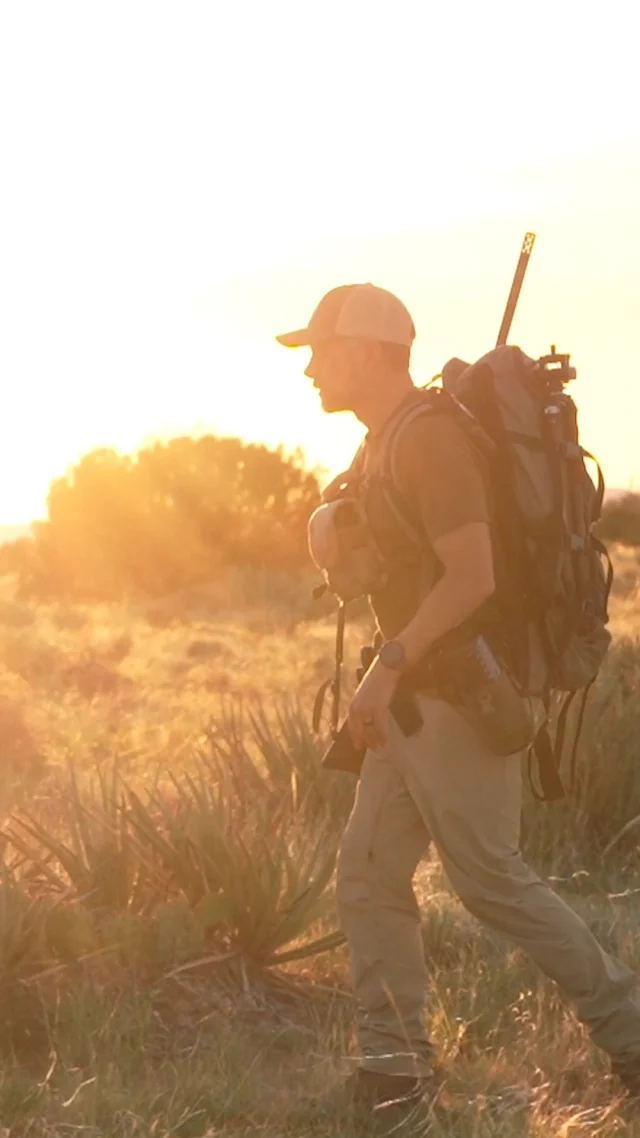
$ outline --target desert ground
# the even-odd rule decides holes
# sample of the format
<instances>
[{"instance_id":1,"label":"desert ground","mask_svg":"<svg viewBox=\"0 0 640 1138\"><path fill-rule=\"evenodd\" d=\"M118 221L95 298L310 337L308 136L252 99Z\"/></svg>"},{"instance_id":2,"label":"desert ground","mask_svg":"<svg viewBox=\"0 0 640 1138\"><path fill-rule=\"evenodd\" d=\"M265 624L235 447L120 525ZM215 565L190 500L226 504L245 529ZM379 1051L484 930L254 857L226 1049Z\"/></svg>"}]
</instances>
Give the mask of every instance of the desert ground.
<instances>
[{"instance_id":1,"label":"desert ground","mask_svg":"<svg viewBox=\"0 0 640 1138\"><path fill-rule=\"evenodd\" d=\"M1 1003L0 1136L40 1138L154 1136L158 1138L298 1138L319 1133L349 1138L348 1124L314 1116L307 1100L338 1082L354 1066L353 1008L346 951L335 920L332 890L335 849L354 794L354 779L319 768L324 741L310 727L314 691L332 670L334 625L329 605L314 610L309 582L249 574L146 605L27 604L16 599L12 579L3 578L0 596L0 700L2 879L0 886L0 997ZM430 1028L440 1053L444 1077L436 1102L411 1133L483 1138L640 1135L640 1118L618 1096L607 1066L552 985L515 949L478 925L456 901L434 855L416 876L430 980ZM545 806L525 794L522 843L528 859L584 917L605 944L640 971L640 560L634 550L617 550L611 617L614 646L589 702L575 789L565 802ZM348 625L345 694L350 690L359 647L372 633L369 618L360 611Z\"/></svg>"}]
</instances>

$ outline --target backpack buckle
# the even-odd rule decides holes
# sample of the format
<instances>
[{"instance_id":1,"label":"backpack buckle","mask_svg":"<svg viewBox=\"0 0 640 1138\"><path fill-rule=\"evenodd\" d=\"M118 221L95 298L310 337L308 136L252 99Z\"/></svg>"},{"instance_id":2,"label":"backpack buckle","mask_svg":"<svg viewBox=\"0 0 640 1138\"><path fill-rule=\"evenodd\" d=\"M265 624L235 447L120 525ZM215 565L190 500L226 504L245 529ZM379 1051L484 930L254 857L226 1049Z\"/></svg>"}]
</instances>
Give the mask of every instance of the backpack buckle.
<instances>
[{"instance_id":1,"label":"backpack buckle","mask_svg":"<svg viewBox=\"0 0 640 1138\"><path fill-rule=\"evenodd\" d=\"M566 458L572 460L582 458L583 452L581 447L577 444L573 442L558 442L558 448L561 454Z\"/></svg>"}]
</instances>

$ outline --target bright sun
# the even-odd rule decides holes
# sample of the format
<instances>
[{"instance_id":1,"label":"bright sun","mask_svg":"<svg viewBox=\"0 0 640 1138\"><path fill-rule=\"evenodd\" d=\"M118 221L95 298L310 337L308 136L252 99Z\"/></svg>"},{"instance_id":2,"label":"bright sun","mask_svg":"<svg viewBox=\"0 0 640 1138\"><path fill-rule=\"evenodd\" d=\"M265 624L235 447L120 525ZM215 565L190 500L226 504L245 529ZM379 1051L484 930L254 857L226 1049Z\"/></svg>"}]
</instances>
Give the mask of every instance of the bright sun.
<instances>
[{"instance_id":1,"label":"bright sun","mask_svg":"<svg viewBox=\"0 0 640 1138\"><path fill-rule=\"evenodd\" d=\"M621 34L623 21L576 21L572 8L543 0L533 15L498 0L465 7L463 38L459 8L402 0L381 21L345 0L325 0L322 21L295 0L276 0L268 5L131 5L115 0L109 5L40 5L34 21L28 5L4 6L0 18L0 96L12 113L0 127L5 169L0 216L2 226L0 367L7 387L0 431L0 523L42 516L48 483L87 450L102 444L130 452L150 437L210 429L302 448L331 472L345 465L362 432L358 424L343 417L327 421L302 374L305 360L274 345L274 333L306 320L322 293L340 282L372 280L399 293L418 326L413 379L424 382L452 355L477 356L492 346L523 232L531 227L540 234L513 331L527 351L543 352L554 338L575 356L581 378L575 389L589 442L599 452L612 484L627 485L638 470L634 423L640 418L640 397L628 377L636 353L640 222L640 131L637 114L635 36ZM543 84L522 81L531 61L548 57L551 25L554 60L570 50L571 66Z\"/></svg>"}]
</instances>

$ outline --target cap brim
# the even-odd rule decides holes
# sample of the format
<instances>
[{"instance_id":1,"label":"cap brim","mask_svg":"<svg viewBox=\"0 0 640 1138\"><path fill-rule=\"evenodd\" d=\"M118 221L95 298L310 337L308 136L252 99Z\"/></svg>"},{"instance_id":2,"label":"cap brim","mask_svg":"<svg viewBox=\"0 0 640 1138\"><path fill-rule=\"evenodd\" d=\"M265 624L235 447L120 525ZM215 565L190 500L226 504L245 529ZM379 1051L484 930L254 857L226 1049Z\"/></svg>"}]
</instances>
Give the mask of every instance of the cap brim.
<instances>
[{"instance_id":1,"label":"cap brim","mask_svg":"<svg viewBox=\"0 0 640 1138\"><path fill-rule=\"evenodd\" d=\"M276 336L276 340L282 345L288 347L301 347L310 345L310 335L308 327L280 335Z\"/></svg>"}]
</instances>

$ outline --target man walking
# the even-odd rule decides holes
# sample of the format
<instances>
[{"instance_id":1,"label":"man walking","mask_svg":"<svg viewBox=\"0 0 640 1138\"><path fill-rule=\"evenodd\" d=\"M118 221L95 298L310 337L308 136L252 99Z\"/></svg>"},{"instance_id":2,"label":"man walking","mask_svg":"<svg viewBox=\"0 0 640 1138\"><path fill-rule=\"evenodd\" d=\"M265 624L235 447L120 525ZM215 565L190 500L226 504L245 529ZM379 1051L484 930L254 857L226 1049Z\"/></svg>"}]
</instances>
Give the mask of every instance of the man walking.
<instances>
[{"instance_id":1,"label":"man walking","mask_svg":"<svg viewBox=\"0 0 640 1138\"><path fill-rule=\"evenodd\" d=\"M284 346L310 346L312 355L305 373L313 382L325 412L351 411L368 428L362 456L366 473L366 517L388 564L387 582L369 597L384 644L351 700L347 721L354 746L366 749L355 805L342 840L336 877L339 917L348 940L359 1013L358 1034L362 1060L348 1087L354 1100L374 1108L392 1100L412 1103L422 1096L433 1073L434 1056L426 1025L427 972L412 879L419 862L433 842L454 890L469 912L522 948L569 997L596 1044L610 1054L613 1067L629 1091L640 1094L640 992L636 975L600 947L583 920L525 865L520 854L521 753L500 757L490 751L454 706L428 687L416 695L423 724L417 733L405 736L388 710L401 675L414 669L438 638L462 624L484 604L494 591L489 484L481 462L463 429L450 417L440 414L409 417L397 447L397 487L425 539L421 547L409 541L381 490L380 465L390 426L419 397L408 370L415 331L410 314L397 296L368 282L335 288L319 302L306 328L277 337Z\"/></svg>"}]
</instances>

